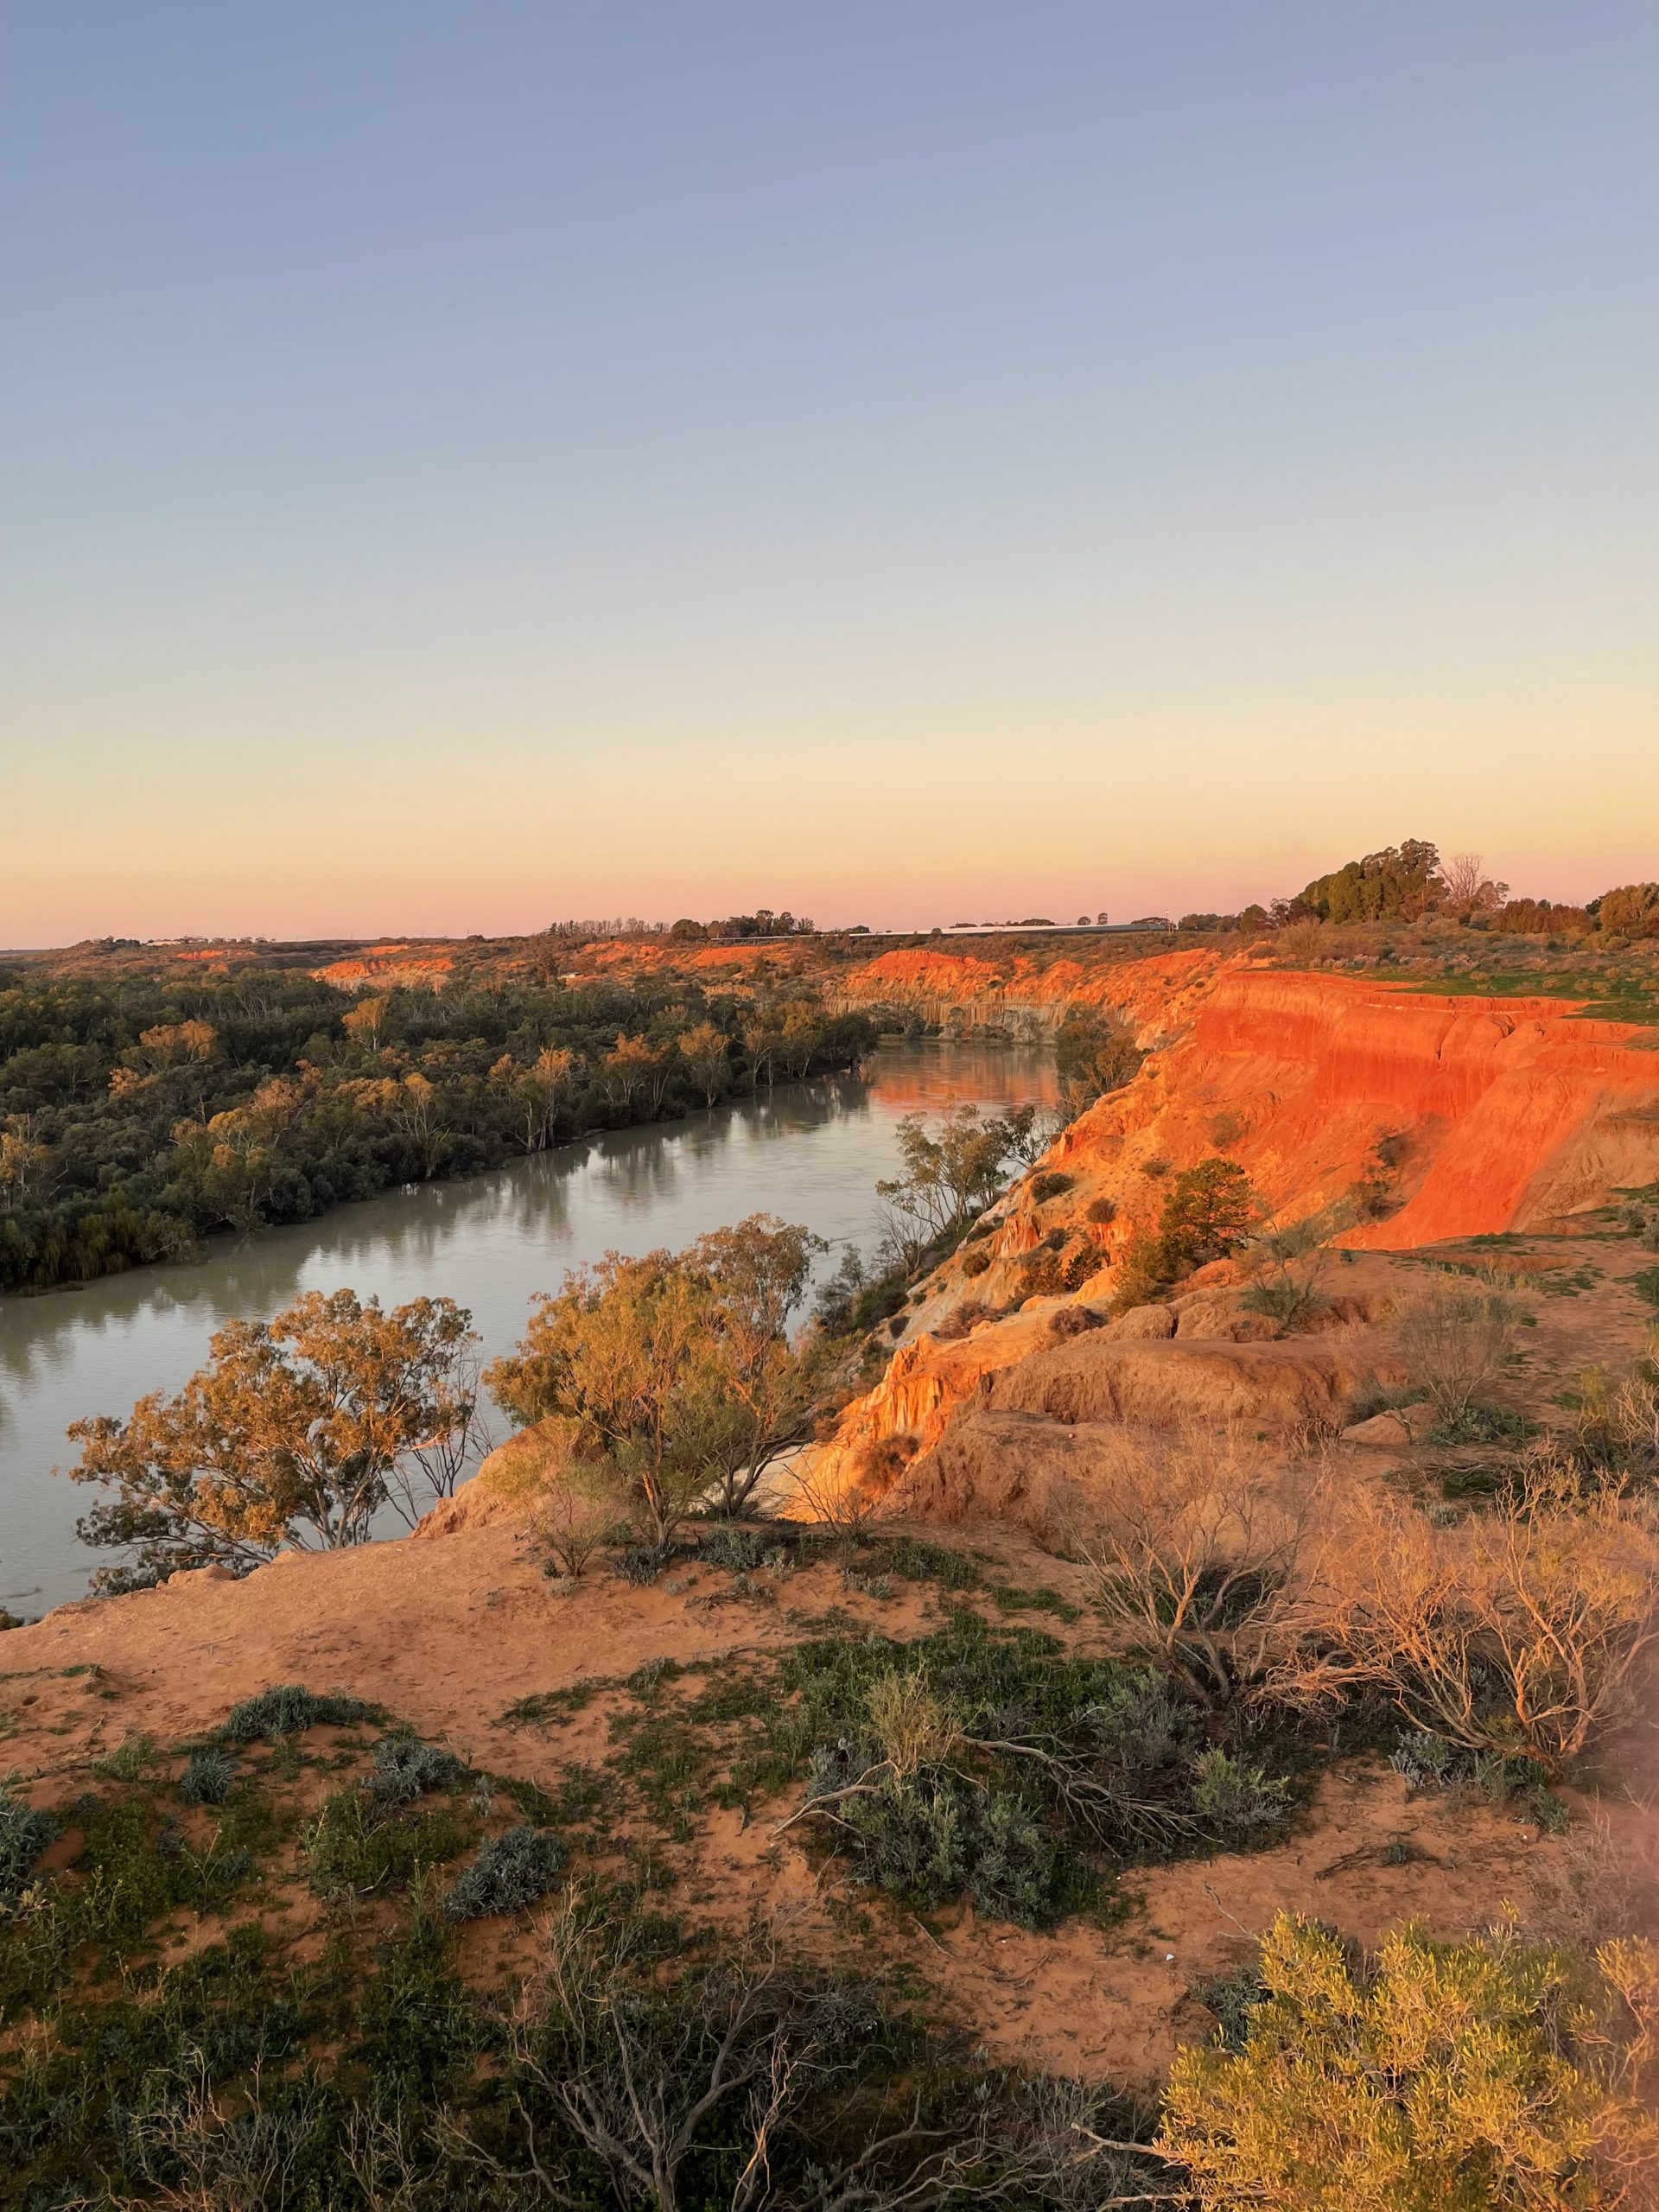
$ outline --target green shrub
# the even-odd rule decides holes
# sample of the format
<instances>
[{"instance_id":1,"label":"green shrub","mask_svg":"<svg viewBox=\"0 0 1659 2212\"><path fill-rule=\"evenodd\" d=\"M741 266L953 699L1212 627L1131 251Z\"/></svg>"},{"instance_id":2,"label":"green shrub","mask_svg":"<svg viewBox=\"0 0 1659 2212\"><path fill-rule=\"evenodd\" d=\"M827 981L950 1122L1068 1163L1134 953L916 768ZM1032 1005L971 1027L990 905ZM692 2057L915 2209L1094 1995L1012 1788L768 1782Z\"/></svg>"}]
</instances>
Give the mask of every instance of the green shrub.
<instances>
[{"instance_id":1,"label":"green shrub","mask_svg":"<svg viewBox=\"0 0 1659 2212\"><path fill-rule=\"evenodd\" d=\"M91 1762L92 1772L100 1779L131 1782L137 1780L156 1757L156 1745L149 1735L141 1733L130 1736L117 1748L93 1758Z\"/></svg>"},{"instance_id":2,"label":"green shrub","mask_svg":"<svg viewBox=\"0 0 1659 2212\"><path fill-rule=\"evenodd\" d=\"M1462 1446L1523 1442L1532 1432L1532 1425L1520 1411L1491 1402L1475 1402L1440 1414L1427 1432L1427 1441L1440 1446Z\"/></svg>"},{"instance_id":3,"label":"green shrub","mask_svg":"<svg viewBox=\"0 0 1659 2212\"><path fill-rule=\"evenodd\" d=\"M377 1717L377 1708L358 1698L339 1694L317 1694L298 1684L275 1686L234 1706L219 1732L225 1740L239 1743L288 1738L321 1724L346 1725Z\"/></svg>"},{"instance_id":4,"label":"green shrub","mask_svg":"<svg viewBox=\"0 0 1659 2212\"><path fill-rule=\"evenodd\" d=\"M32 1807L7 1787L0 1786L0 1907L17 1897L27 1887L34 1865L54 1834L54 1823L48 1815Z\"/></svg>"},{"instance_id":5,"label":"green shrub","mask_svg":"<svg viewBox=\"0 0 1659 2212\"><path fill-rule=\"evenodd\" d=\"M700 1560L737 1574L750 1572L760 1564L766 1541L756 1532L736 1527L715 1527L702 1533L697 1555Z\"/></svg>"},{"instance_id":6,"label":"green shrub","mask_svg":"<svg viewBox=\"0 0 1659 2212\"><path fill-rule=\"evenodd\" d=\"M1097 1225L1104 1225L1115 1220L1117 1210L1116 1201L1109 1197L1101 1196L1092 1200L1085 1210L1084 1217L1086 1222Z\"/></svg>"},{"instance_id":7,"label":"green shrub","mask_svg":"<svg viewBox=\"0 0 1659 2212\"><path fill-rule=\"evenodd\" d=\"M979 1249L973 1249L966 1252L962 1263L962 1270L964 1275L971 1279L976 1278L988 1272L992 1263L990 1254Z\"/></svg>"},{"instance_id":8,"label":"green shrub","mask_svg":"<svg viewBox=\"0 0 1659 2212\"><path fill-rule=\"evenodd\" d=\"M466 1774L464 1764L450 1751L409 1734L393 1734L383 1738L375 1745L368 1787L370 1794L385 1804L410 1803L429 1790L448 1787Z\"/></svg>"},{"instance_id":9,"label":"green shrub","mask_svg":"<svg viewBox=\"0 0 1659 2212\"><path fill-rule=\"evenodd\" d=\"M537 1901L554 1887L564 1859L558 1840L544 1831L526 1826L506 1831L486 1842L472 1865L461 1872L450 1891L445 1906L450 1919L463 1921L511 1912Z\"/></svg>"},{"instance_id":10,"label":"green shrub","mask_svg":"<svg viewBox=\"0 0 1659 2212\"><path fill-rule=\"evenodd\" d=\"M1642 1270L1630 1279L1632 1287L1642 1299L1659 1308L1659 1267Z\"/></svg>"},{"instance_id":11,"label":"green shrub","mask_svg":"<svg viewBox=\"0 0 1659 2212\"><path fill-rule=\"evenodd\" d=\"M1033 1202L1039 1206L1063 1194L1071 1187L1072 1177L1058 1170L1049 1170L1033 1177L1030 1188Z\"/></svg>"},{"instance_id":12,"label":"green shrub","mask_svg":"<svg viewBox=\"0 0 1659 2212\"><path fill-rule=\"evenodd\" d=\"M1509 2212L1511 2207L1588 2208L1628 2202L1621 2184L1654 2157L1653 2124L1625 2083L1625 2060L1644 2029L1656 1961L1647 1944L1612 1945L1593 1963L1520 1942L1507 1929L1459 1943L1434 1943L1415 1925L1394 1930L1373 1962L1357 1962L1338 1938L1313 1923L1281 1914L1261 1942L1262 1999L1243 2009L1236 2047L1221 2041L1179 2051L1166 2086L1160 2149L1184 2166L1204 2212L1271 2206L1274 2212Z\"/></svg>"},{"instance_id":13,"label":"green shrub","mask_svg":"<svg viewBox=\"0 0 1659 2212\"><path fill-rule=\"evenodd\" d=\"M188 1803L217 1806L227 1800L237 1779L236 1764L220 1750L208 1745L192 1753L177 1783L177 1795Z\"/></svg>"},{"instance_id":14,"label":"green shrub","mask_svg":"<svg viewBox=\"0 0 1659 2212\"><path fill-rule=\"evenodd\" d=\"M1288 1791L1286 1783L1268 1778L1261 1769L1245 1764L1218 1748L1205 1750L1195 1760L1192 1802L1193 1812L1221 1843L1230 1844L1250 1838L1254 1832L1279 1826L1286 1815Z\"/></svg>"},{"instance_id":15,"label":"green shrub","mask_svg":"<svg viewBox=\"0 0 1659 2212\"><path fill-rule=\"evenodd\" d=\"M1049 1925L1079 1885L1077 1862L1062 1858L1037 1814L1013 1791L994 1785L981 1788L939 1768L926 1768L907 1774L884 1773L868 1795L841 1798L835 1813L868 1880L924 1907L952 1902L966 1891L981 1912L1031 1926ZM844 1786L845 1755L830 1751L814 1758L808 1795Z\"/></svg>"},{"instance_id":16,"label":"green shrub","mask_svg":"<svg viewBox=\"0 0 1659 2212\"><path fill-rule=\"evenodd\" d=\"M475 1817L464 1807L443 1802L423 1813L378 1802L371 1789L353 1786L326 1798L304 1840L306 1870L314 1890L323 1897L360 1897L404 1885L422 1869L453 1859L470 1845L478 1829Z\"/></svg>"}]
</instances>

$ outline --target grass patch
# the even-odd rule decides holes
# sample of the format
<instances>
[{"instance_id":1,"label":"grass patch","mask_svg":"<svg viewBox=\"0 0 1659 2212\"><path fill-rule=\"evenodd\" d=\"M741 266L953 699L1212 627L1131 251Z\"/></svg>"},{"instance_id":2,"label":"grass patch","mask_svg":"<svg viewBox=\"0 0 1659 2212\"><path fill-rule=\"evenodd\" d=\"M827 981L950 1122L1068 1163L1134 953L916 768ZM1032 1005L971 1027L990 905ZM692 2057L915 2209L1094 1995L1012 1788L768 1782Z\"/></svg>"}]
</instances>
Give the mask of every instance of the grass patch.
<instances>
[{"instance_id":1,"label":"grass patch","mask_svg":"<svg viewBox=\"0 0 1659 2212\"><path fill-rule=\"evenodd\" d=\"M450 1802L417 1809L404 1804L388 1804L375 1796L372 1787L355 1784L329 1796L304 1837L303 1852L308 1881L318 1896L331 1903L344 1903L408 1885L422 1871L447 1863L470 1847L478 1836L478 1815L465 1805Z\"/></svg>"},{"instance_id":2,"label":"grass patch","mask_svg":"<svg viewBox=\"0 0 1659 2212\"><path fill-rule=\"evenodd\" d=\"M226 1741L240 1744L291 1738L319 1724L347 1725L383 1718L379 1708L357 1698L338 1694L315 1694L300 1685L280 1685L270 1688L234 1706L219 1733Z\"/></svg>"}]
</instances>

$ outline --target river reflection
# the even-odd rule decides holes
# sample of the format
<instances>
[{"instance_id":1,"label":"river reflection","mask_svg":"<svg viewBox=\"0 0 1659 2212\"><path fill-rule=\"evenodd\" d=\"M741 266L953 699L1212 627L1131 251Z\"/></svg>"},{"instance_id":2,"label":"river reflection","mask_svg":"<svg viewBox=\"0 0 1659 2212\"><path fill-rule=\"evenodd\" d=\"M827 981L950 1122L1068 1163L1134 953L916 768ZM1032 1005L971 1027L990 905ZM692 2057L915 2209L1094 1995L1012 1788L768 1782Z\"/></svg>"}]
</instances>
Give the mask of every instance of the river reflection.
<instances>
[{"instance_id":1,"label":"river reflection","mask_svg":"<svg viewBox=\"0 0 1659 2212\"><path fill-rule=\"evenodd\" d=\"M302 1290L349 1287L392 1305L423 1294L448 1294L471 1308L488 1357L512 1345L520 1333L531 1297L603 1251L677 1248L705 1231L761 1210L805 1224L838 1245L872 1240L876 1179L892 1171L899 1117L957 1098L997 1107L1056 1095L1052 1057L1036 1050L921 1043L882 1050L866 1080L839 1078L786 1086L681 1122L607 1135L461 1183L426 1185L340 1209L316 1223L216 1243L196 1264L138 1270L77 1292L0 1303L0 1603L29 1613L81 1593L95 1559L74 1539L73 1521L97 1495L50 1475L73 1456L63 1436L68 1421L94 1412L124 1414L146 1390L176 1389L204 1360L211 1332L226 1318L271 1315Z\"/></svg>"}]
</instances>

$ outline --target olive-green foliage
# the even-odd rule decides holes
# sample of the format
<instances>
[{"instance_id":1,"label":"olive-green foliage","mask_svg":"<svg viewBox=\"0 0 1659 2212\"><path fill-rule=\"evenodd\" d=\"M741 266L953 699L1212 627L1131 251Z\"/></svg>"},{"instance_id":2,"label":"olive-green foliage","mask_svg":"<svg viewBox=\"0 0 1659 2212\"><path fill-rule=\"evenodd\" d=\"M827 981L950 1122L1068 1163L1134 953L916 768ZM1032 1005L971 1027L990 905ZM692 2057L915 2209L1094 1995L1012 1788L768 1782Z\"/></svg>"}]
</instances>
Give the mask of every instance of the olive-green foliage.
<instances>
[{"instance_id":1,"label":"olive-green foliage","mask_svg":"<svg viewBox=\"0 0 1659 2212\"><path fill-rule=\"evenodd\" d=\"M217 1747L208 1746L195 1751L189 1758L177 1784L178 1796L188 1804L220 1805L228 1798L236 1783L237 1770L234 1762Z\"/></svg>"},{"instance_id":2,"label":"olive-green foliage","mask_svg":"<svg viewBox=\"0 0 1659 2212\"><path fill-rule=\"evenodd\" d=\"M1091 1902L1094 1887L1077 1855L1061 1852L1036 1806L1005 1787L976 1785L937 1767L910 1774L883 1773L867 1786L869 1794L840 1798L833 1811L842 1842L857 1856L867 1878L880 1887L925 1905L951 1901L966 1893L982 1915L1040 1927ZM809 1796L846 1786L847 1768L839 1751L827 1750L816 1754L809 1775Z\"/></svg>"},{"instance_id":3,"label":"olive-green foliage","mask_svg":"<svg viewBox=\"0 0 1659 2212\"><path fill-rule=\"evenodd\" d=\"M348 1725L377 1717L378 1709L362 1700L340 1694L315 1694L300 1685L280 1685L267 1689L234 1706L219 1732L226 1741L246 1744L263 1738L277 1739L301 1733L318 1724Z\"/></svg>"},{"instance_id":4,"label":"olive-green foliage","mask_svg":"<svg viewBox=\"0 0 1659 2212\"><path fill-rule=\"evenodd\" d=\"M410 1734L397 1732L383 1737L375 1744L368 1788L372 1795L385 1803L408 1803L435 1789L446 1788L461 1779L466 1771L463 1763L449 1751Z\"/></svg>"},{"instance_id":5,"label":"olive-green foliage","mask_svg":"<svg viewBox=\"0 0 1659 2212\"><path fill-rule=\"evenodd\" d=\"M304 1839L307 1876L318 1894L334 1900L365 1897L407 1884L423 1868L447 1863L468 1847L477 1834L478 1818L467 1806L446 1801L422 1809L398 1799L389 1802L376 1793L372 1777L369 1785L353 1784L328 1796Z\"/></svg>"},{"instance_id":6,"label":"olive-green foliage","mask_svg":"<svg viewBox=\"0 0 1659 2212\"><path fill-rule=\"evenodd\" d=\"M1460 1943L1436 1943L1415 1926L1395 1929L1372 1962L1358 1962L1334 1934L1283 1914L1262 1941L1262 1999L1232 2023L1231 2039L1179 2052L1166 2088L1162 2145L1185 2166L1205 2212L1510 2212L1510 2207L1591 2208L1625 2202L1616 2183L1643 2164L1653 2172L1654 2124L1630 2095L1620 2062L1650 2018L1656 1961L1645 1944L1608 1946L1597 1968L1502 1931Z\"/></svg>"},{"instance_id":7,"label":"olive-green foliage","mask_svg":"<svg viewBox=\"0 0 1659 2212\"><path fill-rule=\"evenodd\" d=\"M446 1907L451 1919L461 1921L510 1912L539 1900L556 1885L565 1855L556 1836L527 1825L509 1830L487 1840L471 1866L462 1872L449 1892Z\"/></svg>"},{"instance_id":8,"label":"olive-green foliage","mask_svg":"<svg viewBox=\"0 0 1659 2212\"><path fill-rule=\"evenodd\" d=\"M34 1866L53 1835L54 1824L48 1815L30 1806L10 1789L0 1785L0 1907L21 1893L28 1885Z\"/></svg>"},{"instance_id":9,"label":"olive-green foliage","mask_svg":"<svg viewBox=\"0 0 1659 2212\"><path fill-rule=\"evenodd\" d=\"M969 1893L982 1910L1039 1925L1080 1907L1096 1890L1098 1867L1202 1848L1251 1848L1281 1831L1290 1800L1289 1784L1205 1741L1201 1713L1164 1675L1111 1659L1082 1658L1035 1630L995 1630L963 1611L944 1630L906 1645L848 1637L810 1640L785 1653L778 1673L785 1700L767 1716L763 1735L779 1764L807 1768L809 1803L876 1883L929 1904ZM896 1686L909 1686L912 1712L933 1695L938 1710L906 1751L895 1751L890 1719Z\"/></svg>"},{"instance_id":10,"label":"olive-green foliage","mask_svg":"<svg viewBox=\"0 0 1659 2212\"><path fill-rule=\"evenodd\" d=\"M1438 849L1430 841L1411 839L1350 862L1307 885L1297 904L1325 921L1338 923L1416 918L1432 909L1442 896Z\"/></svg>"}]
</instances>

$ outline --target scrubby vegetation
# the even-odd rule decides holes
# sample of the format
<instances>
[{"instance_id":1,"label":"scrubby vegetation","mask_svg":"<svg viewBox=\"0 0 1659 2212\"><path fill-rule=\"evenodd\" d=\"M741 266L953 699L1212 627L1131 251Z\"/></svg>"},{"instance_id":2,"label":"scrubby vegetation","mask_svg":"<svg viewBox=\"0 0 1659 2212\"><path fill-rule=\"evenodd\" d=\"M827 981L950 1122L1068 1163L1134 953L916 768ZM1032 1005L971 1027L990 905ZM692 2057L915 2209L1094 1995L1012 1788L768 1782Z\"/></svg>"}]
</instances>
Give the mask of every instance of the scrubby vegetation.
<instances>
[{"instance_id":1,"label":"scrubby vegetation","mask_svg":"<svg viewBox=\"0 0 1659 2212\"><path fill-rule=\"evenodd\" d=\"M1642 1942L1606 1945L1593 1960L1522 1942L1509 1929L1461 1943L1435 1943L1415 1927L1395 1931L1371 1961L1361 1960L1327 1929L1282 1915L1262 1940L1259 1999L1243 2005L1223 2040L1180 2053L1168 2084L1160 2145L1187 2174L1204 2212L1267 2205L1289 2212L1503 2212L1505 2207L1590 2208L1643 2203L1659 2164L1659 2133L1642 2092L1659 2012L1659 1957Z\"/></svg>"}]
</instances>

